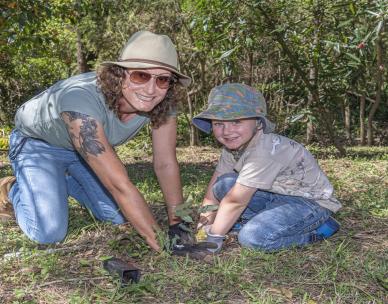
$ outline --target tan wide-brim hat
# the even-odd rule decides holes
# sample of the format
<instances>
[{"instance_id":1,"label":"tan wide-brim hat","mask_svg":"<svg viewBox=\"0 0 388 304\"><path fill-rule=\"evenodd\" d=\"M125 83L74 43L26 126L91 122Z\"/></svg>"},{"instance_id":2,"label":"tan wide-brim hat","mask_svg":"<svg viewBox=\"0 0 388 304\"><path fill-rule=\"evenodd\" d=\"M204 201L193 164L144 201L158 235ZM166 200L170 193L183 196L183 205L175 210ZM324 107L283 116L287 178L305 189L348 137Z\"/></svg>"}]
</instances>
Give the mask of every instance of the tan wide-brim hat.
<instances>
[{"instance_id":1,"label":"tan wide-brim hat","mask_svg":"<svg viewBox=\"0 0 388 304\"><path fill-rule=\"evenodd\" d=\"M168 36L164 35L155 34L148 31L139 31L132 35L122 50L118 61L107 61L102 63L102 65L110 65L112 64L132 69L162 68L170 71L176 75L180 84L186 88L191 82L191 78L181 73L180 70L176 48L171 40Z\"/></svg>"}]
</instances>

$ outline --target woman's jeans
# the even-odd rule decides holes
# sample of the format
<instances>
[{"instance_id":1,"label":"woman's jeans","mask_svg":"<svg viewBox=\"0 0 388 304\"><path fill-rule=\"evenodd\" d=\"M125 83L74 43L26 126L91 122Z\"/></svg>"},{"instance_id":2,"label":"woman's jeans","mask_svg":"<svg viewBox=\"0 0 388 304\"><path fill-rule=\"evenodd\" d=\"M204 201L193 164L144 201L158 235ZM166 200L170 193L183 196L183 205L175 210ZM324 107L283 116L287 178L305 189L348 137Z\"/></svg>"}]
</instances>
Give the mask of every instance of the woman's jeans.
<instances>
[{"instance_id":1,"label":"woman's jeans","mask_svg":"<svg viewBox=\"0 0 388 304\"><path fill-rule=\"evenodd\" d=\"M53 146L44 141L24 136L19 130L13 130L10 139L10 145L9 156L16 180L9 193L9 198L13 205L17 222L25 234L32 240L45 244L58 242L64 239L67 233L68 225L68 196L75 198L79 203L88 208L95 218L102 221L107 221L117 224L125 223L125 219L113 199L90 168L77 152Z\"/></svg>"},{"instance_id":2,"label":"woman's jeans","mask_svg":"<svg viewBox=\"0 0 388 304\"><path fill-rule=\"evenodd\" d=\"M294 246L301 246L317 240L315 229L327 220L331 216L331 211L318 205L315 201L301 197L284 195L258 190L254 194L247 207L243 212L240 218L242 227L238 235L238 240L242 246L259 249L266 251L271 251ZM213 192L217 200L221 201L222 199L234 185L238 176L236 173L228 173L219 177L213 187Z\"/></svg>"}]
</instances>

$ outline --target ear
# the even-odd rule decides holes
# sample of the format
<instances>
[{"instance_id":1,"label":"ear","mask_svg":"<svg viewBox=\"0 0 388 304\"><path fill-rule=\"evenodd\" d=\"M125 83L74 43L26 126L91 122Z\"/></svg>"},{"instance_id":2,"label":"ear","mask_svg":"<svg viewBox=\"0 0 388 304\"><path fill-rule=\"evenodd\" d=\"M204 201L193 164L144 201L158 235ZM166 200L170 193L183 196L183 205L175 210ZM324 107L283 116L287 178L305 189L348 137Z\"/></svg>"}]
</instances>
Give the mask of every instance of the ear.
<instances>
[{"instance_id":1,"label":"ear","mask_svg":"<svg viewBox=\"0 0 388 304\"><path fill-rule=\"evenodd\" d=\"M257 130L261 130L265 127L263 127L263 123L261 119L259 118L257 118L256 121L256 128Z\"/></svg>"}]
</instances>

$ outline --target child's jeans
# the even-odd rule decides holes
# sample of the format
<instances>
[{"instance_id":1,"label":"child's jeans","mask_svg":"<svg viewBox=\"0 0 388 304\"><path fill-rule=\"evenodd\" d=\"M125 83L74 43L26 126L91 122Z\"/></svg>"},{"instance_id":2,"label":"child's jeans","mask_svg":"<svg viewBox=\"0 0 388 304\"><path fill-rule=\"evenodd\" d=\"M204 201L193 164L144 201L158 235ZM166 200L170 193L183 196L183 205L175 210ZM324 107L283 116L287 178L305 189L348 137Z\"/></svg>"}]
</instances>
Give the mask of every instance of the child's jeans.
<instances>
[{"instance_id":1,"label":"child's jeans","mask_svg":"<svg viewBox=\"0 0 388 304\"><path fill-rule=\"evenodd\" d=\"M19 130L13 130L10 139L10 145L9 156L16 180L9 193L9 198L13 205L17 222L25 234L32 240L45 244L58 242L64 239L67 233L68 225L68 195L72 196L84 206L89 209L93 216L99 220L120 224L126 222L115 202L105 188L77 152L53 146L44 141L24 136Z\"/></svg>"},{"instance_id":2,"label":"child's jeans","mask_svg":"<svg viewBox=\"0 0 388 304\"><path fill-rule=\"evenodd\" d=\"M271 251L294 246L301 246L310 243L315 240L314 235L317 232L314 230L327 220L331 216L331 211L323 207L319 206L316 202L302 197L283 195L257 190L250 201L240 218L242 227L238 235L238 240L242 246L259 249L266 251ZM213 187L213 192L217 200L221 201L222 199L234 185L238 176L236 173L228 173L219 177Z\"/></svg>"}]
</instances>

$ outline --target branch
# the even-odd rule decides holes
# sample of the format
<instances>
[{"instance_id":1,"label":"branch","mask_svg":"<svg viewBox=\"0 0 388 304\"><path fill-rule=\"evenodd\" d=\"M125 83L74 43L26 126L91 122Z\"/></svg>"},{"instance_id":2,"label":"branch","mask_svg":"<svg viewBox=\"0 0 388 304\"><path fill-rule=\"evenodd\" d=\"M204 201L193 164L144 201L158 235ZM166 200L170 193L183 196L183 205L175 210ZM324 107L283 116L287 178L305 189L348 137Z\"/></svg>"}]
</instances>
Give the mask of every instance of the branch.
<instances>
[{"instance_id":1,"label":"branch","mask_svg":"<svg viewBox=\"0 0 388 304\"><path fill-rule=\"evenodd\" d=\"M358 97L362 97L364 95L361 95L361 94L349 91L347 91L347 93ZM366 96L365 95L365 99L371 102L371 103L375 103L376 101L373 99Z\"/></svg>"}]
</instances>

